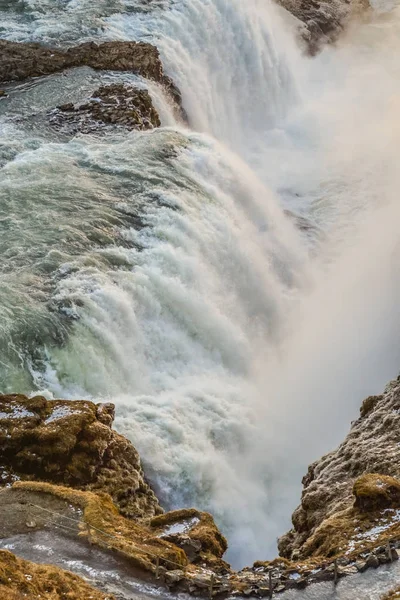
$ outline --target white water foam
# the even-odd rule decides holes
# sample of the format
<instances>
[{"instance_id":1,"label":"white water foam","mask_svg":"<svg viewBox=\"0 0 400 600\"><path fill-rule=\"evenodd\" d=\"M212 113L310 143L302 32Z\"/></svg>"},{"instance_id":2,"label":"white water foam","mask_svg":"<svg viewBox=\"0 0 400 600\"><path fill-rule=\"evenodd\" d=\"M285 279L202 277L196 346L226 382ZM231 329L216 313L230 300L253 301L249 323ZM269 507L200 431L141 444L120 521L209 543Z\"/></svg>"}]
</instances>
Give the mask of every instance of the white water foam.
<instances>
[{"instance_id":1,"label":"white water foam","mask_svg":"<svg viewBox=\"0 0 400 600\"><path fill-rule=\"evenodd\" d=\"M399 47L398 15L352 32L351 38L312 61L300 55L284 17L267 3L256 0L192 0L174 5L166 14L139 19L126 16L108 18L109 31L125 37L156 35L167 67L181 88L190 119L201 135L173 129L101 142L77 140L58 149L57 162L67 157L108 175L145 180L149 191L142 213L143 227L123 234L138 247L105 249L130 268L103 272L91 266L73 270L58 283L57 296L74 300L80 319L66 347L49 351L47 373L35 373L36 382L59 396L109 398L118 404L117 427L137 445L154 484L168 508L192 504L212 511L228 535L235 566L273 555L276 536L288 526L289 513L298 500L300 477L307 464L340 440L364 395L378 391L400 365L397 268L398 174L396 158L400 139L396 118L400 90L395 61ZM282 206L299 212L324 229L325 237L312 246L285 216ZM42 163L54 161L52 147L43 150Z\"/></svg>"}]
</instances>

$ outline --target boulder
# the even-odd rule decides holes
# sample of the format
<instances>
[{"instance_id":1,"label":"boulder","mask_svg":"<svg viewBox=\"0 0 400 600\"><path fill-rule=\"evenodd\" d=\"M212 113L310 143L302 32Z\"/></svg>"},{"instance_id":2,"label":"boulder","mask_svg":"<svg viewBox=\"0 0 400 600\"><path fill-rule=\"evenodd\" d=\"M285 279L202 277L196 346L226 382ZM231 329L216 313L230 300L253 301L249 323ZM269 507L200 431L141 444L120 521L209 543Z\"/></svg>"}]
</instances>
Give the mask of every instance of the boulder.
<instances>
[{"instance_id":1,"label":"boulder","mask_svg":"<svg viewBox=\"0 0 400 600\"><path fill-rule=\"evenodd\" d=\"M150 521L150 525L155 534L164 539L172 542L184 549L187 554L189 561L206 563L217 571L230 567L221 559L227 548L227 542L225 538L221 533L215 523L213 518L210 514L194 509L182 509L180 510L172 511L155 517Z\"/></svg>"},{"instance_id":2,"label":"boulder","mask_svg":"<svg viewBox=\"0 0 400 600\"><path fill-rule=\"evenodd\" d=\"M62 105L50 113L50 121L56 128L68 133L91 133L100 131L106 127L121 126L129 130L147 130L161 126L159 115L153 105L151 97L147 90L121 84L111 84L113 85L102 86L94 92L88 101L83 104L77 105L70 103Z\"/></svg>"},{"instance_id":3,"label":"boulder","mask_svg":"<svg viewBox=\"0 0 400 600\"><path fill-rule=\"evenodd\" d=\"M69 486L77 489L106 492L111 496L123 515L132 518L150 518L163 512L156 497L144 477L138 453L130 442L111 428L115 413L113 404L97 404L87 401L46 400L42 395L31 398L21 395L0 396L0 482L4 485L9 485L18 480L32 481L36 480Z\"/></svg>"}]
</instances>

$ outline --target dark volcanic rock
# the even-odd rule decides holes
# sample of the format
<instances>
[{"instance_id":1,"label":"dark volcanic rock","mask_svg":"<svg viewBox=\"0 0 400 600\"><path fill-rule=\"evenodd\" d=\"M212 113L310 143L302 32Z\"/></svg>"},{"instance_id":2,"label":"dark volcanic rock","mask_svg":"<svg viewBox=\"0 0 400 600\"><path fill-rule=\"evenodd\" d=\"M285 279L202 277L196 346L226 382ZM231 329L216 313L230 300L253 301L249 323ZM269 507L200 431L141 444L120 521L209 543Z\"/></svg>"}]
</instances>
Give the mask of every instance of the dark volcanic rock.
<instances>
[{"instance_id":1,"label":"dark volcanic rock","mask_svg":"<svg viewBox=\"0 0 400 600\"><path fill-rule=\"evenodd\" d=\"M4 486L18 480L39 480L86 490L108 492L125 517L152 517L163 512L156 497L144 478L138 453L128 440L111 429L114 416L113 404L94 404L88 401L76 401L72 402L61 400L49 401L41 396L30 398L20 395L0 396L0 481Z\"/></svg>"},{"instance_id":2,"label":"dark volcanic rock","mask_svg":"<svg viewBox=\"0 0 400 600\"><path fill-rule=\"evenodd\" d=\"M99 127L110 126L122 126L132 130L146 130L161 126L159 115L153 105L151 97L148 91L121 84L115 84L101 87L93 93L91 98L86 103L75 106L71 103L59 106L57 110L52 112L50 120L55 126L73 133L89 133L98 131Z\"/></svg>"}]
</instances>

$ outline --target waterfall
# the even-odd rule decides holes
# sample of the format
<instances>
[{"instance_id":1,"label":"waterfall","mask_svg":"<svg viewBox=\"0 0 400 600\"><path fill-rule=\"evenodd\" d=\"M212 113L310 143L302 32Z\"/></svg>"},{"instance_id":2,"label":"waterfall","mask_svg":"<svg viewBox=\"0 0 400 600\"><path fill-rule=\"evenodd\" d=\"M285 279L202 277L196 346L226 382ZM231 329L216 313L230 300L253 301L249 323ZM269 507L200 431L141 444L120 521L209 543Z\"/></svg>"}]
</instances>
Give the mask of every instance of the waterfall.
<instances>
[{"instance_id":1,"label":"waterfall","mask_svg":"<svg viewBox=\"0 0 400 600\"><path fill-rule=\"evenodd\" d=\"M292 18L266 0L179 0L143 14L107 11L102 21L102 35L109 39L146 39L158 44L167 71L180 87L190 127L175 122L163 93L151 86L165 126L152 132L58 140L12 121L0 121L6 150L1 155L0 214L10 215L3 249L4 263L1 342L4 352L0 369L2 390L46 393L50 396L114 401L117 405L116 427L138 447L151 481L167 509L193 505L212 512L231 543L228 558L237 566L276 554L275 538L289 527L289 516L299 499L301 477L308 463L332 448L343 436L364 395L379 391L400 365L398 298L398 173L396 157L400 133L395 125L400 87L395 75L399 35L398 15L356 28L342 44L311 60L298 49ZM58 90L56 78L36 83L26 97L44 103L48 84ZM73 2L62 25L65 36L79 22L74 11L81 3ZM95 75L71 74L79 90ZM45 26L27 33L29 39L49 36Z\"/></svg>"}]
</instances>

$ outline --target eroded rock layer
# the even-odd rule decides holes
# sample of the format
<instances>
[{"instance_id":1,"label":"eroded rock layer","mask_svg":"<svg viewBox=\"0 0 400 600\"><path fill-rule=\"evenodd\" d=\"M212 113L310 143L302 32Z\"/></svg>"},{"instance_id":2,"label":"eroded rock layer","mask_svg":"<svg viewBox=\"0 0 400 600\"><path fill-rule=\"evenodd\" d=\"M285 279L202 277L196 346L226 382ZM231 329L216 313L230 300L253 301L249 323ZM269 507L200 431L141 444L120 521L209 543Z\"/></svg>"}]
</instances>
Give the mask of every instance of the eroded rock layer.
<instances>
[{"instance_id":1,"label":"eroded rock layer","mask_svg":"<svg viewBox=\"0 0 400 600\"><path fill-rule=\"evenodd\" d=\"M171 80L164 72L158 49L154 46L145 42L123 41L114 41L98 44L90 42L64 50L50 48L34 43L19 43L0 39L0 83L52 74L70 68L86 66L99 70L127 71L157 82L163 85L179 106L182 100L179 91Z\"/></svg>"}]
</instances>

